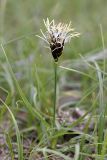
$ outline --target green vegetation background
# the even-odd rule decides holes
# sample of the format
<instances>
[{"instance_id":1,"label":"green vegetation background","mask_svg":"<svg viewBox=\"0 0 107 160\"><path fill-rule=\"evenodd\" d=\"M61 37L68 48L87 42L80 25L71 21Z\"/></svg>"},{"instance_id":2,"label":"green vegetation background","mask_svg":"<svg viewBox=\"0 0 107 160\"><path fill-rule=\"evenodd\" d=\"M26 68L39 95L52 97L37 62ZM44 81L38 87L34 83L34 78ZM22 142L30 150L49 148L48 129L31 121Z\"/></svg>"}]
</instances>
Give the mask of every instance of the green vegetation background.
<instances>
[{"instance_id":1,"label":"green vegetation background","mask_svg":"<svg viewBox=\"0 0 107 160\"><path fill-rule=\"evenodd\" d=\"M70 64L75 59L81 59L80 55L87 55L91 56L106 48L107 40L107 0L53 0L55 1L49 0L0 0L0 43L4 46L0 48L0 96L10 108L20 128L32 130L34 126L39 134L43 128L39 126L39 121L34 122L34 120L31 115L32 115L33 109L28 109L30 108L29 104L26 100L18 87L17 83L18 82L23 92L32 106L39 110L40 115L44 116L52 114L53 99L52 97L54 89L53 87L54 83L53 60L49 50L45 48L45 43L43 43L41 39L37 38L35 35L40 35L40 28L45 31L43 20L48 17L51 21L53 18L56 22L60 22L69 23L71 20L73 27L82 35L78 38L72 39L70 44L67 44L65 47L64 52L59 61L60 65L63 62L68 62L65 60L70 60ZM78 81L82 86L82 95L85 95L88 90L92 87L92 90L88 92L90 92L90 96L86 95L85 99L83 102L85 109L93 105L100 107L94 98L98 96L97 93L99 86L103 88L100 77L98 82L95 69L91 68L87 71L86 71L89 76L96 79L96 81L94 81L88 77L84 76L77 77ZM6 119L10 119L7 115L6 109L2 109L0 113L0 123L3 124ZM16 76L17 82L14 80L14 77L11 72L3 52L3 47L5 51L8 59L10 63L15 76ZM65 69L60 71L59 75L66 77ZM77 73L73 73L71 78L75 80ZM99 142L102 142L102 134L103 133L99 132L100 136ZM10 133L15 131L13 129L9 131L10 138L13 135ZM24 113L28 113L25 116L24 123L22 118ZM103 70L103 62L100 63L102 70ZM67 74L71 76L71 72ZM23 104L22 99L25 99ZM20 147L20 140L18 140L19 144ZM101 117L102 122L103 122L103 118ZM26 130L25 133L29 134ZM106 76L105 78L105 84L106 82ZM59 91L59 96L61 93ZM15 125L16 129L18 127ZM105 60L104 64L106 64ZM16 132L18 134L17 129Z\"/></svg>"}]
</instances>

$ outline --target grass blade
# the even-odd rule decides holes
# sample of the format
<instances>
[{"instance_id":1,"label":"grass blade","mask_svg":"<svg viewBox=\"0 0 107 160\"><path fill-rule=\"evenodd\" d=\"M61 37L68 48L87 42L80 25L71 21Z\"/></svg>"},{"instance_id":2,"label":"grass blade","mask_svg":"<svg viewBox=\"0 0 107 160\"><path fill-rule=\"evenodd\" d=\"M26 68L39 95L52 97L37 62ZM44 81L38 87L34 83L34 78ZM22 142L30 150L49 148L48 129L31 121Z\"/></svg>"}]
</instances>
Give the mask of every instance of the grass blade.
<instances>
[{"instance_id":1,"label":"grass blade","mask_svg":"<svg viewBox=\"0 0 107 160\"><path fill-rule=\"evenodd\" d=\"M18 160L23 160L23 149L21 140L20 133L17 123L14 116L12 112L5 102L0 98L0 100L7 109L10 114L15 128L17 140L18 150Z\"/></svg>"}]
</instances>

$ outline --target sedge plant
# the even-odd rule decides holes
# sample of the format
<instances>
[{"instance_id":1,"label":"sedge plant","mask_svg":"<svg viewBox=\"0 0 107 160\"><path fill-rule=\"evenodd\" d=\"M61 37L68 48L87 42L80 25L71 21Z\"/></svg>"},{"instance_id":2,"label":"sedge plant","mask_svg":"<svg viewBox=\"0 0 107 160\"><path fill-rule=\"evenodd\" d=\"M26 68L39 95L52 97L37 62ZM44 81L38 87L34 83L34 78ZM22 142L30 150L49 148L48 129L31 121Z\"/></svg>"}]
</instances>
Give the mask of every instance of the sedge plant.
<instances>
[{"instance_id":1,"label":"sedge plant","mask_svg":"<svg viewBox=\"0 0 107 160\"><path fill-rule=\"evenodd\" d=\"M37 36L43 40L48 44L48 47L50 50L54 60L54 78L55 76L54 81L55 81L54 84L54 101L53 105L54 103L53 110L53 127L55 127L56 123L55 124L56 118L56 112L57 102L56 104L57 100L57 78L58 60L59 58L62 54L64 47L65 43L70 42L71 38L73 37L77 37L81 34L77 32L74 32L74 28L72 28L71 22L68 24L60 23L56 24L54 20L50 21L49 21L48 17L47 20L43 20L44 24L46 28L46 30L44 34L42 30L40 30L42 35L43 36L38 36L37 34Z\"/></svg>"}]
</instances>

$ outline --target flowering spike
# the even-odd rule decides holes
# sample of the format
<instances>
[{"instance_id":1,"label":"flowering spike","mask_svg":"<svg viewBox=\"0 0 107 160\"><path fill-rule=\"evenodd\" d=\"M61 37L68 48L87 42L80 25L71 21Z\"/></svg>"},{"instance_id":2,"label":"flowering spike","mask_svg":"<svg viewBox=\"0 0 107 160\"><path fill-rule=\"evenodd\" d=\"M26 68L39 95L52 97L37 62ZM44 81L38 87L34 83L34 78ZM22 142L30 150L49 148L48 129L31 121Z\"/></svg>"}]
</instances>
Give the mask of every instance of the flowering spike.
<instances>
[{"instance_id":1,"label":"flowering spike","mask_svg":"<svg viewBox=\"0 0 107 160\"><path fill-rule=\"evenodd\" d=\"M41 32L43 37L42 39L49 43L51 51L52 54L55 61L58 61L58 57L60 57L62 53L65 43L70 42L71 38L73 37L77 37L81 34L77 32L74 32L74 28L72 28L71 23L71 22L68 24L61 23L57 24L56 25L53 19L50 23L48 17L46 21L44 19L43 21L45 26L47 30L45 34L44 34L41 29Z\"/></svg>"}]
</instances>

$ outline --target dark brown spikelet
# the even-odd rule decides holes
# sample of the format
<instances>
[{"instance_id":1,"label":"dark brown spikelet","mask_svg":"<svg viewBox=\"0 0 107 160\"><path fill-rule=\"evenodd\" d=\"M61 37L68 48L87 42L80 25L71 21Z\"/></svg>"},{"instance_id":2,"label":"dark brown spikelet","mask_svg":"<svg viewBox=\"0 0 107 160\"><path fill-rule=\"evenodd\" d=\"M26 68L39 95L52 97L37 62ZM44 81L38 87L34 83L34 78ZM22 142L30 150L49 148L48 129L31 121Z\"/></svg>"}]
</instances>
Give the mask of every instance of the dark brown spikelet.
<instances>
[{"instance_id":1,"label":"dark brown spikelet","mask_svg":"<svg viewBox=\"0 0 107 160\"><path fill-rule=\"evenodd\" d=\"M63 43L63 45L60 43L56 43L54 44L50 44L50 46L52 54L53 57L56 62L58 61L58 57L60 57L62 53L64 45Z\"/></svg>"}]
</instances>

